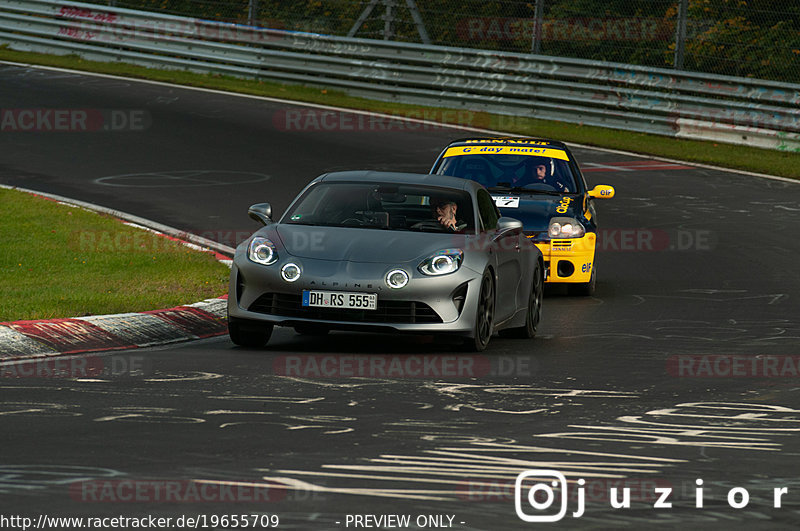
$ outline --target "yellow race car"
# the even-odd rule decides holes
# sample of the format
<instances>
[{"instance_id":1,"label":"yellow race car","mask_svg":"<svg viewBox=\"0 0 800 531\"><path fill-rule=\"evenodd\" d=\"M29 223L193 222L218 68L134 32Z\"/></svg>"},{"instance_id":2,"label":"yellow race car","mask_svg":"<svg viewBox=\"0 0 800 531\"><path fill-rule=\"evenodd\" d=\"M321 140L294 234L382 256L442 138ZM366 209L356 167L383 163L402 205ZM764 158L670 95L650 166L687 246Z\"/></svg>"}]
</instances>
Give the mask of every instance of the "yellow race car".
<instances>
[{"instance_id":1,"label":"yellow race car","mask_svg":"<svg viewBox=\"0 0 800 531\"><path fill-rule=\"evenodd\" d=\"M572 295L593 295L597 277L595 262L596 233L597 229L594 199L612 198L615 193L613 186L599 185L589 190L577 164L568 148L561 142L541 139L500 137L496 138L470 138L454 141L443 150L429 173L470 179L482 184L492 195L502 215L523 221L523 232L541 251L545 261L546 283L565 284Z\"/></svg>"}]
</instances>

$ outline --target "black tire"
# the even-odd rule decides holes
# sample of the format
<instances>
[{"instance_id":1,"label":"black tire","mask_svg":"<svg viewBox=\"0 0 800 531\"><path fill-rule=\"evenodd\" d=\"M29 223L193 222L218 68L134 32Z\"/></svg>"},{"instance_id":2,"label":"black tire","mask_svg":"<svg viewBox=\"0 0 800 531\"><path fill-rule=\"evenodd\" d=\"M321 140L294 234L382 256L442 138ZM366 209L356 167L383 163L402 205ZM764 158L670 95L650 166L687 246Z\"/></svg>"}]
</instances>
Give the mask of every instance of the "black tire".
<instances>
[{"instance_id":1,"label":"black tire","mask_svg":"<svg viewBox=\"0 0 800 531\"><path fill-rule=\"evenodd\" d=\"M228 317L228 328L229 336L232 342L237 345L246 347L259 348L264 347L268 342L271 336L274 326L270 324L263 323L232 318Z\"/></svg>"},{"instance_id":2,"label":"black tire","mask_svg":"<svg viewBox=\"0 0 800 531\"><path fill-rule=\"evenodd\" d=\"M294 329L296 333L300 335L315 336L323 336L327 335L331 330L323 326L313 325L302 325L300 326L295 326Z\"/></svg>"},{"instance_id":3,"label":"black tire","mask_svg":"<svg viewBox=\"0 0 800 531\"><path fill-rule=\"evenodd\" d=\"M568 284L568 294L575 296L590 296L594 295L596 287L596 265L593 265L590 281L586 283Z\"/></svg>"},{"instance_id":4,"label":"black tire","mask_svg":"<svg viewBox=\"0 0 800 531\"><path fill-rule=\"evenodd\" d=\"M541 317L544 286L543 272L541 268L537 263L537 267L534 272L532 285L527 308L525 326L510 328L500 331L500 335L504 337L526 339L530 339L535 337Z\"/></svg>"},{"instance_id":5,"label":"black tire","mask_svg":"<svg viewBox=\"0 0 800 531\"><path fill-rule=\"evenodd\" d=\"M495 311L495 291L493 278L489 271L486 271L482 277L473 331L473 337L470 337L465 340L465 348L470 351L479 352L485 350L490 340L493 333Z\"/></svg>"}]
</instances>

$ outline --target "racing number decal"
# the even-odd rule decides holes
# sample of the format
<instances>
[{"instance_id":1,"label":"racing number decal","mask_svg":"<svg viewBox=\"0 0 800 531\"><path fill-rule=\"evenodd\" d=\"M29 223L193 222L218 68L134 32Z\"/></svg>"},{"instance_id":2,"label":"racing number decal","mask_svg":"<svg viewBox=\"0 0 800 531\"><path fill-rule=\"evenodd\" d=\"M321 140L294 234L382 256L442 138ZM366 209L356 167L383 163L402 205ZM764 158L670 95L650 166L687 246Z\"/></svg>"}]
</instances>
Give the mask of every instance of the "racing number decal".
<instances>
[{"instance_id":1,"label":"racing number decal","mask_svg":"<svg viewBox=\"0 0 800 531\"><path fill-rule=\"evenodd\" d=\"M493 196L496 206L500 207L511 208L519 208L520 197L504 196Z\"/></svg>"}]
</instances>

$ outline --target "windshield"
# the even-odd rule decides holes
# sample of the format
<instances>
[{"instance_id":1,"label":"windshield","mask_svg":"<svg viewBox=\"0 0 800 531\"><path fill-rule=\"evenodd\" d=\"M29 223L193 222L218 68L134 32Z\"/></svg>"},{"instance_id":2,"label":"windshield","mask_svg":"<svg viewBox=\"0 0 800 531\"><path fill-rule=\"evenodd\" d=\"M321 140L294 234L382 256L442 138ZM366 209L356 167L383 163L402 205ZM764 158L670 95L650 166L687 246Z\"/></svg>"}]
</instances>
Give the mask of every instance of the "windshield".
<instances>
[{"instance_id":1,"label":"windshield","mask_svg":"<svg viewBox=\"0 0 800 531\"><path fill-rule=\"evenodd\" d=\"M411 185L385 185L370 183L321 182L308 189L282 219L281 223L320 226L333 226L404 231L467 233L476 230L471 197L467 192L441 188Z\"/></svg>"},{"instance_id":2,"label":"windshield","mask_svg":"<svg viewBox=\"0 0 800 531\"><path fill-rule=\"evenodd\" d=\"M501 191L559 193L577 193L574 176L567 161L557 157L505 154L478 154L471 152L450 156L446 154L436 171L438 175L447 175L474 180L492 191Z\"/></svg>"}]
</instances>

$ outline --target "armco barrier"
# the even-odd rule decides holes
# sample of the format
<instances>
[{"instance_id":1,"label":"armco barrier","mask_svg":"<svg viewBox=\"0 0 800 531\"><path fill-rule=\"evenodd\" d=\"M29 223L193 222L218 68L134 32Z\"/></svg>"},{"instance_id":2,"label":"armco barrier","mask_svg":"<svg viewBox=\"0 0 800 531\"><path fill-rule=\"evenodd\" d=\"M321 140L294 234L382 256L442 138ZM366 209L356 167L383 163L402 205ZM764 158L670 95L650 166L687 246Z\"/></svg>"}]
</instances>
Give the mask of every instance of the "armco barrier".
<instances>
[{"instance_id":1,"label":"armco barrier","mask_svg":"<svg viewBox=\"0 0 800 531\"><path fill-rule=\"evenodd\" d=\"M442 106L616 128L679 137L758 146L765 148L800 152L800 86L770 81L692 73L594 61L331 36L275 30L89 4L43 0L4 0L0 6L0 41L14 49L59 54L76 54L92 60L128 62L152 67L221 73L237 76L337 87L356 95L424 106Z\"/></svg>"}]
</instances>

